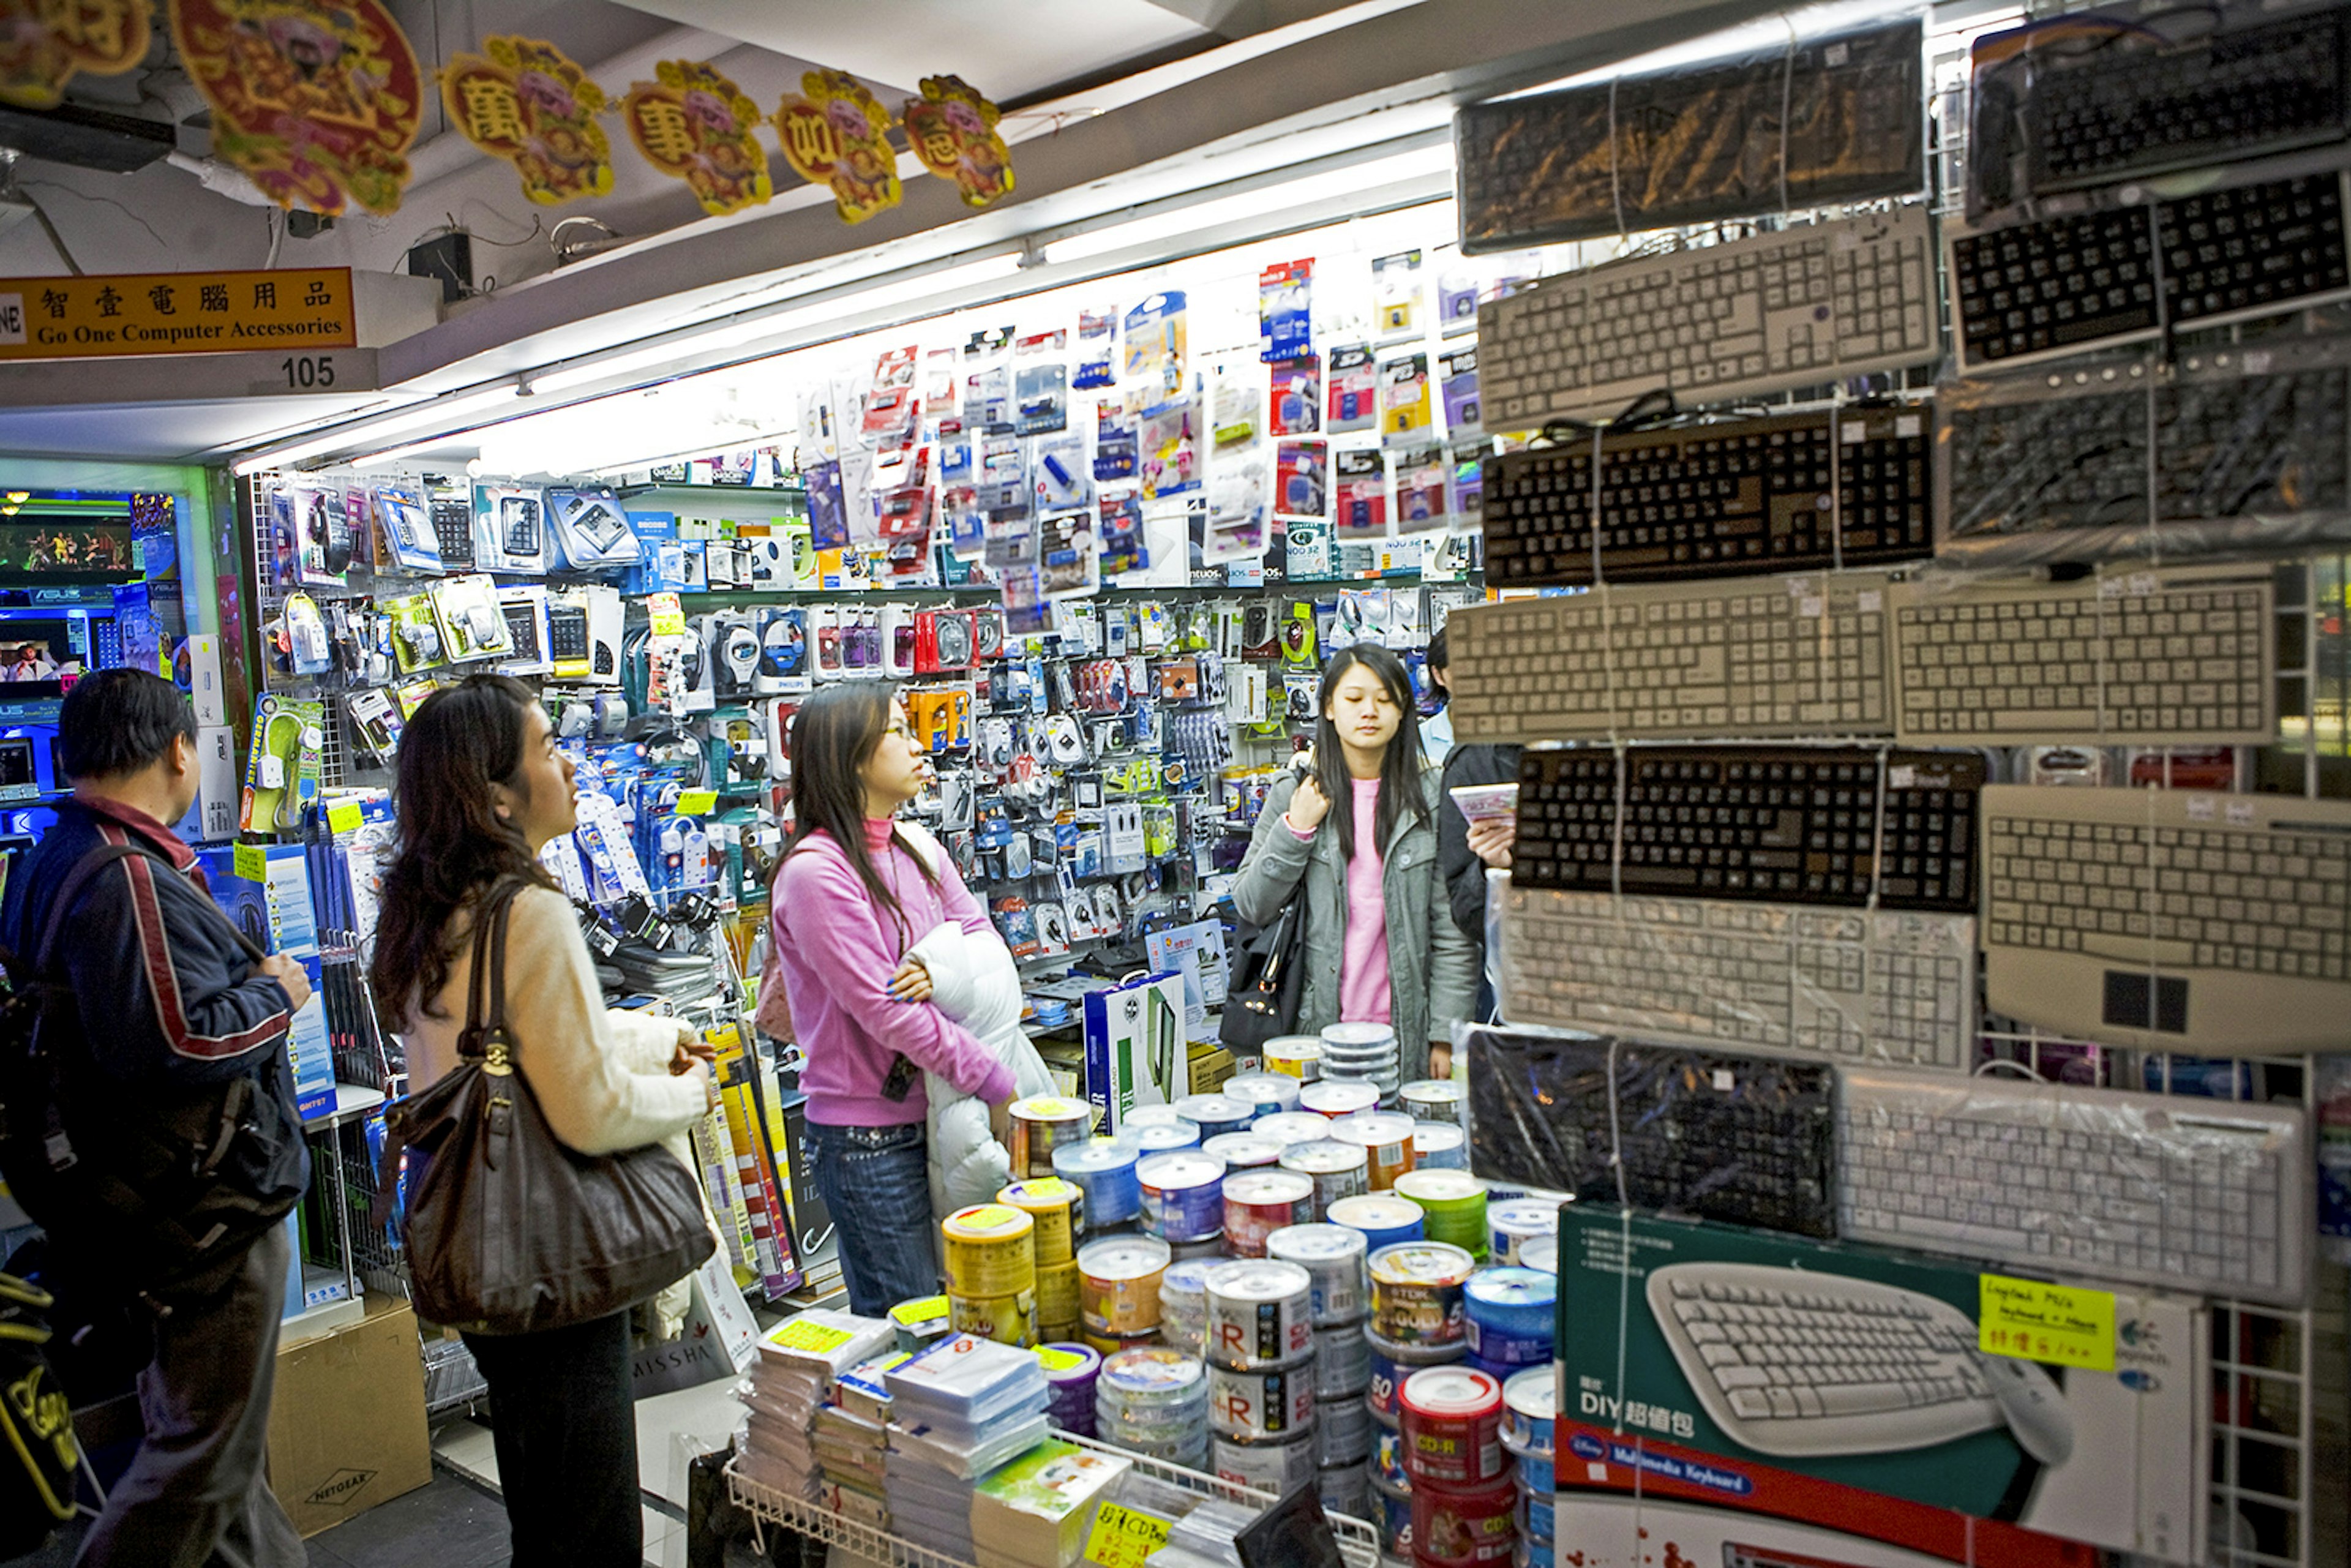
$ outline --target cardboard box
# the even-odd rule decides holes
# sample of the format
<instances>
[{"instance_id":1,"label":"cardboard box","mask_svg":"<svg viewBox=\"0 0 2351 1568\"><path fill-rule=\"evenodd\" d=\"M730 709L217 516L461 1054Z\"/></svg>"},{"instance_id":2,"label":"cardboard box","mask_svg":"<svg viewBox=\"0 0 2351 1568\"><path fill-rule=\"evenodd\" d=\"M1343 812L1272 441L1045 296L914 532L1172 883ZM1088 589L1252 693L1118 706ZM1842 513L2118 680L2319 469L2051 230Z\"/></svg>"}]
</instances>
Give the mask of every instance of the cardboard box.
<instances>
[{"instance_id":1,"label":"cardboard box","mask_svg":"<svg viewBox=\"0 0 2351 1568\"><path fill-rule=\"evenodd\" d=\"M320 1338L279 1350L268 1437L269 1472L273 1490L296 1526L306 1538L427 1483L433 1472L417 1322L407 1302L371 1293L362 1321Z\"/></svg>"},{"instance_id":2,"label":"cardboard box","mask_svg":"<svg viewBox=\"0 0 2351 1568\"><path fill-rule=\"evenodd\" d=\"M2062 1317L2098 1342L2108 1366L2044 1364L2047 1333L2030 1357L1988 1348L2026 1335L1982 1316L2001 1288L1964 1263L1877 1247L1834 1243L1574 1204L1562 1212L1559 1254L1560 1405L1555 1437L1560 1499L1585 1490L1699 1505L1818 1526L1955 1562L2000 1563L2006 1568L2070 1568L2086 1559L2078 1542L2189 1564L2204 1561L2208 1503L2209 1322L2200 1303L2149 1291L2084 1287ZM1972 1392L1936 1395L1934 1417L1901 1414L1798 1422L1802 1409L1755 1408L1753 1362L1766 1363L1761 1386L1818 1380L1771 1377L1791 1356L1821 1362L1859 1385L1889 1375L1845 1345L1849 1309L1822 1310L1829 1297L1906 1319L1902 1343L1931 1332L1940 1349L1896 1354L1920 1381L1970 1380ZM1738 1396L1700 1367L1719 1364L1727 1335L1753 1349Z\"/></svg>"},{"instance_id":3,"label":"cardboard box","mask_svg":"<svg viewBox=\"0 0 2351 1568\"><path fill-rule=\"evenodd\" d=\"M1237 1071L1237 1063L1229 1051L1219 1044L1194 1044L1188 1048L1186 1093L1205 1094L1217 1092Z\"/></svg>"}]
</instances>

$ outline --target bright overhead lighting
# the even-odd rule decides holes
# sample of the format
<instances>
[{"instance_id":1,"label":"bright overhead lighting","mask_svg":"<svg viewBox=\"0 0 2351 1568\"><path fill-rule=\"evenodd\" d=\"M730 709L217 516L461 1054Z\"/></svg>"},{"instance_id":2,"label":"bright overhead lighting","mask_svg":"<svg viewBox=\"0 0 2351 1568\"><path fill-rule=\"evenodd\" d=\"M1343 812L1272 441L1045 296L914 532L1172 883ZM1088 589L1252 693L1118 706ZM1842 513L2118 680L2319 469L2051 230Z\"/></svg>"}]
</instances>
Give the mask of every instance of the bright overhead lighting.
<instances>
[{"instance_id":1,"label":"bright overhead lighting","mask_svg":"<svg viewBox=\"0 0 2351 1568\"><path fill-rule=\"evenodd\" d=\"M1449 143L1438 142L1405 152L1202 202L1051 241L1045 255L1051 264L1088 259L1144 244L1270 216L1402 181L1452 172L1453 150Z\"/></svg>"},{"instance_id":2,"label":"bright overhead lighting","mask_svg":"<svg viewBox=\"0 0 2351 1568\"><path fill-rule=\"evenodd\" d=\"M838 294L800 308L747 317L732 317L701 330L609 359L523 378L535 394L557 392L664 364L679 362L707 353L743 347L827 322L1010 278L1020 271L1020 255L1008 253L872 287Z\"/></svg>"},{"instance_id":3,"label":"bright overhead lighting","mask_svg":"<svg viewBox=\"0 0 2351 1568\"><path fill-rule=\"evenodd\" d=\"M302 442L267 449L235 464L233 470L237 476L247 476L323 453L371 445L383 439L445 421L461 420L475 413L504 404L511 405L523 394L519 386L506 384L460 397L438 396L393 414L343 426Z\"/></svg>"}]
</instances>

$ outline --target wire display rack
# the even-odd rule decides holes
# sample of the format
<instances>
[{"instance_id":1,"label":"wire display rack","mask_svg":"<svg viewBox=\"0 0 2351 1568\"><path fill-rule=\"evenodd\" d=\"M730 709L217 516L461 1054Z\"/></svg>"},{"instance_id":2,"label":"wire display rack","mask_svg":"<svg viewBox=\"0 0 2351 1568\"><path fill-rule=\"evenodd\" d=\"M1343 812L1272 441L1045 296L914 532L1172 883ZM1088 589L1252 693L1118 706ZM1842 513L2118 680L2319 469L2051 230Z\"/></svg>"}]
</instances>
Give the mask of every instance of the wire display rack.
<instances>
[{"instance_id":1,"label":"wire display rack","mask_svg":"<svg viewBox=\"0 0 2351 1568\"><path fill-rule=\"evenodd\" d=\"M893 1568L977 1568L973 1562L841 1516L808 1499L791 1497L742 1473L737 1460L726 1469L731 1498L762 1524L788 1529L829 1546L838 1546ZM1053 1437L1093 1451L1126 1459L1139 1472L1158 1482L1177 1487L1204 1500L1213 1498L1263 1510L1280 1500L1272 1494L1127 1451L1092 1438L1056 1430ZM1352 1568L1377 1568L1381 1556L1374 1527L1350 1516L1329 1515L1341 1552Z\"/></svg>"}]
</instances>

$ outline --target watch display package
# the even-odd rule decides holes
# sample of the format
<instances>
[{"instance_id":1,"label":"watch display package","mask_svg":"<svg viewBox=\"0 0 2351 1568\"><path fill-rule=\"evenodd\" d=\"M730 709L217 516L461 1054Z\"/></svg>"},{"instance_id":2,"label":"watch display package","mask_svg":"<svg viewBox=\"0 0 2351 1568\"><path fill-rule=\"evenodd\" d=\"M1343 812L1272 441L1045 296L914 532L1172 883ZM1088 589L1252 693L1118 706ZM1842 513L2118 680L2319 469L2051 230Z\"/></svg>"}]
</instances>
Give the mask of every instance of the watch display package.
<instances>
[{"instance_id":1,"label":"watch display package","mask_svg":"<svg viewBox=\"0 0 2351 1568\"><path fill-rule=\"evenodd\" d=\"M1469 255L1910 194L1927 186L1923 15L1916 12L1810 37L1777 28L1750 51L1717 60L1465 107L1456 113L1461 249Z\"/></svg>"},{"instance_id":2,"label":"watch display package","mask_svg":"<svg viewBox=\"0 0 2351 1568\"><path fill-rule=\"evenodd\" d=\"M1387 514L1385 462L1382 452L1375 448L1360 448L1337 452L1332 457L1332 487L1335 504L1333 519L1342 536L1384 535Z\"/></svg>"},{"instance_id":3,"label":"watch display package","mask_svg":"<svg viewBox=\"0 0 2351 1568\"><path fill-rule=\"evenodd\" d=\"M1325 427L1333 434L1374 429L1379 422L1377 367L1369 345L1354 344L1332 348L1328 357L1328 416Z\"/></svg>"},{"instance_id":4,"label":"watch display package","mask_svg":"<svg viewBox=\"0 0 2351 1568\"><path fill-rule=\"evenodd\" d=\"M1520 1182L1587 1201L1631 1204L1675 1217L1710 1219L1826 1239L1836 1235L1834 1070L1828 1066L1586 1035L1481 1025L1469 1028L1466 1041L1470 1122L1482 1168L1490 1179Z\"/></svg>"}]
</instances>

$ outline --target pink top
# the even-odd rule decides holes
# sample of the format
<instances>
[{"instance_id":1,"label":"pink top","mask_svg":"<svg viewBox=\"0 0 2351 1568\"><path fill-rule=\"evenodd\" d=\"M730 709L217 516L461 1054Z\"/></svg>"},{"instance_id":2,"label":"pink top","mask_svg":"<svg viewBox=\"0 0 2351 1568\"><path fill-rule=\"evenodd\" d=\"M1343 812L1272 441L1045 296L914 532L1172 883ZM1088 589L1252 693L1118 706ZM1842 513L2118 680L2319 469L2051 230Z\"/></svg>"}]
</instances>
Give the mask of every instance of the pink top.
<instances>
[{"instance_id":1,"label":"pink top","mask_svg":"<svg viewBox=\"0 0 2351 1568\"><path fill-rule=\"evenodd\" d=\"M867 848L880 877L902 905L904 929L871 896L834 840L819 830L786 858L775 883L770 928L805 1062L800 1077L810 1123L874 1127L924 1122L927 1101L919 1074L905 1098L892 1102L881 1091L897 1053L950 1081L957 1090L993 1104L1009 1098L1016 1087L1012 1071L977 1040L928 1002L902 1003L888 997L889 980L912 943L949 919L973 934L990 929L986 915L950 865L938 866L936 888L926 882L908 850L893 840L889 820L867 821Z\"/></svg>"},{"instance_id":2,"label":"pink top","mask_svg":"<svg viewBox=\"0 0 2351 1568\"><path fill-rule=\"evenodd\" d=\"M1340 982L1340 1022L1393 1022L1384 892L1384 863L1376 833L1379 779L1351 779L1355 852L1345 867L1346 920ZM1314 833L1299 830L1285 815L1283 823L1301 840L1311 840Z\"/></svg>"}]
</instances>

